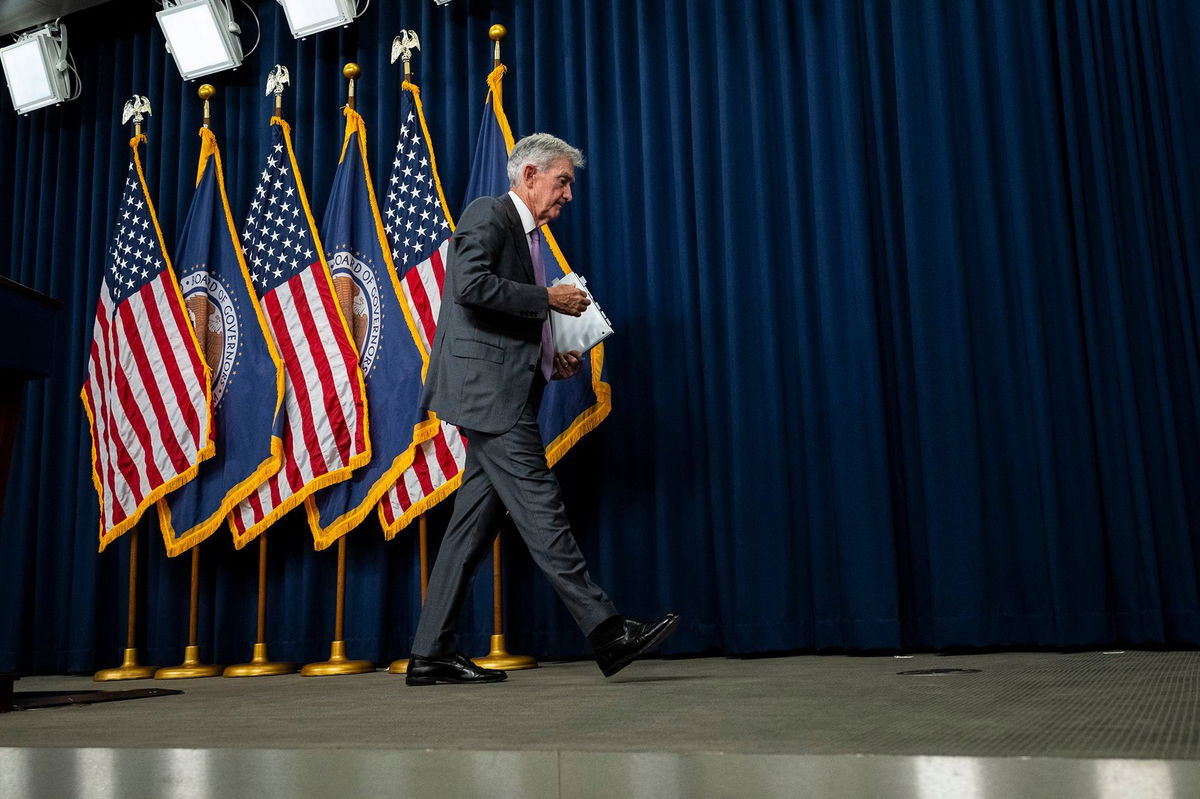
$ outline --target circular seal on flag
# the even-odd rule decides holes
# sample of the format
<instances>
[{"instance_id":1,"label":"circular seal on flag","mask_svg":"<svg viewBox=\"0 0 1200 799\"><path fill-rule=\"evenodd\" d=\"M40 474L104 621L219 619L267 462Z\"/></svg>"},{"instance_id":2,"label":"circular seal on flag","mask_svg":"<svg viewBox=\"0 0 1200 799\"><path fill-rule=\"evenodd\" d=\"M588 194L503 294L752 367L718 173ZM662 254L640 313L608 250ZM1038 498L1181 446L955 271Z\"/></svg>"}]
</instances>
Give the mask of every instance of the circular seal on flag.
<instances>
[{"instance_id":1,"label":"circular seal on flag","mask_svg":"<svg viewBox=\"0 0 1200 799\"><path fill-rule=\"evenodd\" d=\"M365 380L369 375L374 361L379 351L382 323L382 312L379 283L372 267L348 250L335 251L329 261L339 304L346 291L350 292L352 313L347 321L359 353L360 365Z\"/></svg>"},{"instance_id":2,"label":"circular seal on flag","mask_svg":"<svg viewBox=\"0 0 1200 799\"><path fill-rule=\"evenodd\" d=\"M199 270L182 277L180 285L193 327L212 373L212 401L214 406L219 404L228 386L236 359L240 341L238 317L232 297L227 289L216 277Z\"/></svg>"}]
</instances>

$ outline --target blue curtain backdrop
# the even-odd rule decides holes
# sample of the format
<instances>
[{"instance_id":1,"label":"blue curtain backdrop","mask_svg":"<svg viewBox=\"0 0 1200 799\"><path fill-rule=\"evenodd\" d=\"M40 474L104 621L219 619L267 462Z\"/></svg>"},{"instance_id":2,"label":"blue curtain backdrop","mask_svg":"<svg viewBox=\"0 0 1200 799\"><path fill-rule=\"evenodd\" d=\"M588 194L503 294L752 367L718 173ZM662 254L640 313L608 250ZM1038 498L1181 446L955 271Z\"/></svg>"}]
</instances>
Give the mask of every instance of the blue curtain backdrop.
<instances>
[{"instance_id":1,"label":"blue curtain backdrop","mask_svg":"<svg viewBox=\"0 0 1200 799\"><path fill-rule=\"evenodd\" d=\"M1200 229L1196 193L1200 182L1200 4L1174 0L799 2L792 0L535 0L375 3L354 26L293 42L276 3L257 0L263 43L240 70L215 76L214 127L222 145L235 217L243 218L268 133L267 69L280 61L294 77L284 103L317 219L322 215L341 144L344 61L362 64L359 99L376 177L384 174L397 134L399 68L387 63L392 36L408 27L422 36L415 67L452 212L457 216L483 108L491 23L507 24L505 102L516 135L548 129L581 146L590 160L555 235L608 310L618 332L607 347L615 410L559 467L570 514L595 576L630 616L678 609L685 621L669 653L1200 643ZM170 245L192 197L201 107L165 52L150 2L112 2L66 18L85 90L80 100L22 118L0 112L0 272L66 302L53 377L28 389L0 536L0 669L47 672L114 666L124 641L126 540L97 556L97 503L88 472L88 433L78 397L103 259L128 155L119 109L134 91L153 101L145 166ZM347 635L351 656L386 660L406 654L419 606L414 533L385 544L373 519L350 536ZM275 658L323 659L332 633L335 553L316 553L297 513L271 530L268 639ZM245 661L253 638L256 552L234 552L223 533L204 545L201 640L210 659ZM514 538L508 548L509 648L543 657L583 655L586 643ZM186 637L187 557L168 561L150 524L142 612L146 661L177 663ZM464 631L468 651L483 651L490 625L486 568ZM435 543L448 517L448 502L431 514ZM247 45L254 25L239 6Z\"/></svg>"}]
</instances>

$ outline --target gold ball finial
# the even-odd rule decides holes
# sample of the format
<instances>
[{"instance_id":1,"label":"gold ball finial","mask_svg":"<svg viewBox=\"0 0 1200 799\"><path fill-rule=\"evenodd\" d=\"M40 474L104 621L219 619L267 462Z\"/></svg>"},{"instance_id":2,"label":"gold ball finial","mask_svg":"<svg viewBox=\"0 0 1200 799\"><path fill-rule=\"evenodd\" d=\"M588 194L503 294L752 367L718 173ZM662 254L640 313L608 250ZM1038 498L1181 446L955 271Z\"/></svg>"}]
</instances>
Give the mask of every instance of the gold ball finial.
<instances>
[{"instance_id":1,"label":"gold ball finial","mask_svg":"<svg viewBox=\"0 0 1200 799\"><path fill-rule=\"evenodd\" d=\"M493 42L498 42L505 38L507 31L506 27L501 24L494 24L489 29L489 37Z\"/></svg>"},{"instance_id":2,"label":"gold ball finial","mask_svg":"<svg viewBox=\"0 0 1200 799\"><path fill-rule=\"evenodd\" d=\"M210 84L202 84L198 90L198 97L203 100L208 100L215 96L216 91L214 86Z\"/></svg>"},{"instance_id":3,"label":"gold ball finial","mask_svg":"<svg viewBox=\"0 0 1200 799\"><path fill-rule=\"evenodd\" d=\"M357 79L360 74L360 68L358 64L351 62L345 65L342 71L345 78L352 79Z\"/></svg>"}]
</instances>

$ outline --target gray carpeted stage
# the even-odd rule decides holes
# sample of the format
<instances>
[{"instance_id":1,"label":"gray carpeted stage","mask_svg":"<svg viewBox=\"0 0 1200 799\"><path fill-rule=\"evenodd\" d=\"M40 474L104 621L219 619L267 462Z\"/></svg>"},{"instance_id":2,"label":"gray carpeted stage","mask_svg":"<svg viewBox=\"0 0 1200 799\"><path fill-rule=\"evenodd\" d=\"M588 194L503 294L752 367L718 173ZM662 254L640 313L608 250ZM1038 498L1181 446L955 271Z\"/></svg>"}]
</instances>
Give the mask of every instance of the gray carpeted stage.
<instances>
[{"instance_id":1,"label":"gray carpeted stage","mask_svg":"<svg viewBox=\"0 0 1200 799\"><path fill-rule=\"evenodd\" d=\"M956 797L1200 797L1200 652L1127 652L1115 653L1009 653L953 656L875 657L815 656L754 659L643 660L606 682L591 662L561 663L515 673L502 685L407 688L402 678L384 673L314 679L297 676L94 684L88 677L42 677L19 680L17 692L158 687L183 689L184 695L0 714L0 797L172 797L470 797ZM945 676L900 676L896 672L929 669L979 669Z\"/></svg>"}]
</instances>

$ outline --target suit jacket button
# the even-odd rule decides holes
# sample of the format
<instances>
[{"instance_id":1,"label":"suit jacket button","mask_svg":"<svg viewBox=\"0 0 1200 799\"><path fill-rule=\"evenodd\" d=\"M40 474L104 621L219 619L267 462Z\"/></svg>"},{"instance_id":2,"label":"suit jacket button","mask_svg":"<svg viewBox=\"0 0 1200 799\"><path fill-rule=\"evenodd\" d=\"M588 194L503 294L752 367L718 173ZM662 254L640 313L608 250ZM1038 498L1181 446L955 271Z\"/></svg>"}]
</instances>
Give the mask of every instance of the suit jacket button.
<instances>
[{"instance_id":1,"label":"suit jacket button","mask_svg":"<svg viewBox=\"0 0 1200 799\"><path fill-rule=\"evenodd\" d=\"M536 370L536 365L532 364L531 363L528 368L530 372L535 372Z\"/></svg>"}]
</instances>

